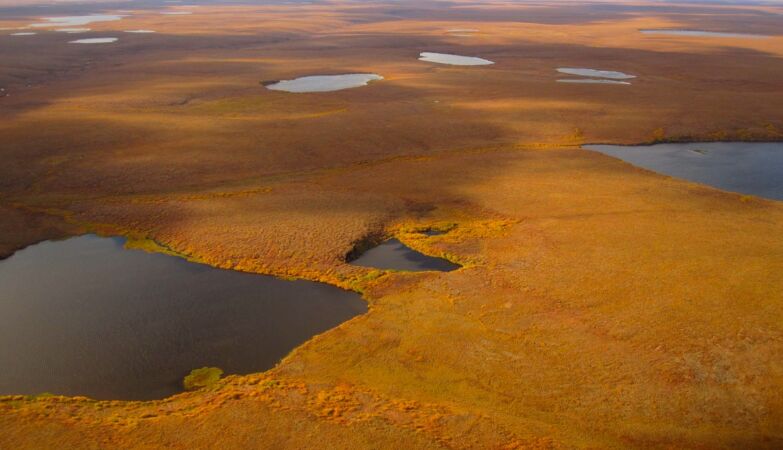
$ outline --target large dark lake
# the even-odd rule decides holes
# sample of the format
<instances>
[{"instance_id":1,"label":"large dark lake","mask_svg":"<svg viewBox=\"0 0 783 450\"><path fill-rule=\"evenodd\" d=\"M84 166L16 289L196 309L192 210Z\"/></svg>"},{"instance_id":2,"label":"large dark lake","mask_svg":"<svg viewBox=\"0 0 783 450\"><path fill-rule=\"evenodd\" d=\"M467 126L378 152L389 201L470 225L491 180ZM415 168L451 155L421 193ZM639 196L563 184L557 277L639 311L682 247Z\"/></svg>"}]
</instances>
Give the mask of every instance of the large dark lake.
<instances>
[{"instance_id":1,"label":"large dark lake","mask_svg":"<svg viewBox=\"0 0 783 450\"><path fill-rule=\"evenodd\" d=\"M195 368L215 365L229 374L245 374L269 369L294 348L314 336L368 310L360 295L322 283L284 280L272 277L217 269L172 256L125 249L123 239L88 235L60 241L48 241L23 249L0 263L0 394L44 394L83 395L99 399L159 399L181 391L182 378Z\"/></svg>"}]
</instances>

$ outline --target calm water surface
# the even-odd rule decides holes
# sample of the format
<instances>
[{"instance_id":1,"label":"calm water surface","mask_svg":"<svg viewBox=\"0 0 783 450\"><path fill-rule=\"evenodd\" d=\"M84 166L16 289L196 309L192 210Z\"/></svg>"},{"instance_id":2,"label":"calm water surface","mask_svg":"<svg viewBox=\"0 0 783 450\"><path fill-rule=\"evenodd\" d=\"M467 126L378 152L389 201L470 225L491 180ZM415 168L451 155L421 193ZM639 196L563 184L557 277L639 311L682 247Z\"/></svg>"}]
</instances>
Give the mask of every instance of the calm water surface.
<instances>
[{"instance_id":1,"label":"calm water surface","mask_svg":"<svg viewBox=\"0 0 783 450\"><path fill-rule=\"evenodd\" d=\"M367 305L358 294L321 283L294 281L213 268L166 255L123 249L123 239L88 235L57 242L49 241L26 248L0 263L0 394L36 394L44 392L107 399L158 399L180 392L182 378L195 368L214 365L233 375L268 370L293 349L313 336L367 311Z\"/></svg>"},{"instance_id":2,"label":"calm water surface","mask_svg":"<svg viewBox=\"0 0 783 450\"><path fill-rule=\"evenodd\" d=\"M114 43L119 39L115 37L102 37L100 38L90 38L80 39L72 41L69 41L69 43L76 44L99 44Z\"/></svg>"},{"instance_id":3,"label":"calm water surface","mask_svg":"<svg viewBox=\"0 0 783 450\"><path fill-rule=\"evenodd\" d=\"M598 152L624 160L637 166L667 175L705 184L724 190L779 200L783 200L783 143L754 143L726 142L724 143L687 143L679 144L669 143L645 146L585 145L586 149Z\"/></svg>"},{"instance_id":4,"label":"calm water surface","mask_svg":"<svg viewBox=\"0 0 783 450\"><path fill-rule=\"evenodd\" d=\"M319 92L328 92L358 87L367 85L369 82L383 79L381 75L367 73L369 74L317 75L318 76L307 76L289 80L284 80L266 85L266 89L296 93Z\"/></svg>"},{"instance_id":5,"label":"calm water surface","mask_svg":"<svg viewBox=\"0 0 783 450\"><path fill-rule=\"evenodd\" d=\"M588 77L592 77L623 80L635 78L635 75L632 75L617 71L603 70L584 68L557 68L558 72L571 75L575 75Z\"/></svg>"},{"instance_id":6,"label":"calm water surface","mask_svg":"<svg viewBox=\"0 0 783 450\"><path fill-rule=\"evenodd\" d=\"M429 62L452 65L472 66L481 65L490 65L495 63L492 61L477 57L428 52L422 52L420 55L419 60Z\"/></svg>"},{"instance_id":7,"label":"calm water surface","mask_svg":"<svg viewBox=\"0 0 783 450\"><path fill-rule=\"evenodd\" d=\"M396 239L390 239L365 252L358 258L352 261L352 264L361 266L374 268L407 271L451 271L462 267L445 259L425 255L406 246Z\"/></svg>"},{"instance_id":8,"label":"calm water surface","mask_svg":"<svg viewBox=\"0 0 783 450\"><path fill-rule=\"evenodd\" d=\"M52 17L43 18L44 22L31 24L32 27L77 27L99 22L117 21L122 19L125 15L115 15L93 14L94 15L78 16Z\"/></svg>"}]
</instances>

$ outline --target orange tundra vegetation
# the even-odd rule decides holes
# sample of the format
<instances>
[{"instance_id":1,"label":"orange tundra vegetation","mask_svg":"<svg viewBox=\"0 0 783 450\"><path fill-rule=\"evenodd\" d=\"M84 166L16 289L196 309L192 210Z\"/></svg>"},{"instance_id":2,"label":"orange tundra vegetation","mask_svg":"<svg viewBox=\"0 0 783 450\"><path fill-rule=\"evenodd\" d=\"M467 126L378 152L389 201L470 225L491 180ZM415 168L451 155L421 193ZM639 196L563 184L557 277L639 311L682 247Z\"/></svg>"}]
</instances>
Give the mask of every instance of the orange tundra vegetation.
<instances>
[{"instance_id":1,"label":"orange tundra vegetation","mask_svg":"<svg viewBox=\"0 0 783 450\"><path fill-rule=\"evenodd\" d=\"M296 5L201 5L192 15L167 16L143 7L122 21L90 24L96 30L158 29L155 35L123 35L115 45L69 47L58 32L0 42L0 81L10 95L0 98L0 253L5 256L30 243L88 232L126 235L134 246L172 253L221 268L322 281L362 292L370 311L308 341L265 374L229 375L203 388L158 401L128 402L54 396L0 396L0 448L629 448L781 448L783 437L783 205L661 176L577 147L584 142L636 143L669 140L777 140L783 136L783 39L717 39L642 35L642 28L704 29L778 34L783 27L783 9L777 5L728 5L659 3L361 2L330 1ZM394 236L425 253L446 257L465 266L453 272L399 273L348 265L344 256L368 237ZM317 95L267 91L259 82L316 74L374 72L385 77L365 87ZM555 67L593 67L637 74L631 86L557 84ZM480 56L497 64L478 67L440 66L416 60L421 50ZM0 27L24 26L39 14L30 7L0 18ZM478 28L471 37L450 35L450 28ZM432 228L450 232L427 238L411 231Z\"/></svg>"}]
</instances>

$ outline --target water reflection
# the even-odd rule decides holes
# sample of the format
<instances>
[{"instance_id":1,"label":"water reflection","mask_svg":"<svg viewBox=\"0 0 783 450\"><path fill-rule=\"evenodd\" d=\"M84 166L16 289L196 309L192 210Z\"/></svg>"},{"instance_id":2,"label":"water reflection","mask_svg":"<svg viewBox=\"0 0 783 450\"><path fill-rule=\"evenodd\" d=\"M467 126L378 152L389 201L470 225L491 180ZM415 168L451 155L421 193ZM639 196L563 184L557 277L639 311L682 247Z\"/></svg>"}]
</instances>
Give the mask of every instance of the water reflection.
<instances>
[{"instance_id":1,"label":"water reflection","mask_svg":"<svg viewBox=\"0 0 783 450\"><path fill-rule=\"evenodd\" d=\"M146 399L161 398L179 392L182 378L194 368L216 365L229 373L249 373L269 369L300 343L368 310L360 295L321 283L283 280L271 277L218 269L166 255L123 249L123 240L84 236L57 242L46 242L21 250L0 264L0 395L51 393L87 396L104 399Z\"/></svg>"}]
</instances>

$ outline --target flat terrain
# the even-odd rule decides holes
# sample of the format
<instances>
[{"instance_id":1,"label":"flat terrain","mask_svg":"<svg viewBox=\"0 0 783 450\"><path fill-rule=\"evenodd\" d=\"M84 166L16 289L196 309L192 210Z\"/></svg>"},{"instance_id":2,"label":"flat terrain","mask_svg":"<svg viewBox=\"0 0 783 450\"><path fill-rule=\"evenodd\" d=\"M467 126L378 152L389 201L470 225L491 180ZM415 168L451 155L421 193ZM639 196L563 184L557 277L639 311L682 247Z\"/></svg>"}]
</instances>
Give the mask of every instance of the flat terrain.
<instances>
[{"instance_id":1,"label":"flat terrain","mask_svg":"<svg viewBox=\"0 0 783 450\"><path fill-rule=\"evenodd\" d=\"M323 281L362 292L371 310L307 342L267 373L228 377L215 387L154 402L97 402L83 398L9 396L0 398L0 448L216 448L781 448L783 440L783 204L667 178L577 147L583 142L642 143L658 140L783 140L783 36L755 39L643 35L638 29L669 28L771 34L783 31L783 6L682 3L334 2L283 4L114 2L17 6L0 0L0 28L24 27L44 17L130 10L122 20L89 24L90 34L44 32L29 36L0 35L0 256L41 240L92 232L125 235L146 248L170 251L218 267ZM449 273L383 273L345 263L347 253L370 236L393 236L415 248L456 261L465 267ZM328 93L296 94L266 90L260 83L314 74L377 73L385 78L364 87ZM583 67L633 73L632 85L557 84L557 67ZM495 61L494 65L471 67L437 65L416 60L425 51L475 56ZM67 41L88 37L120 37L115 44L77 45ZM430 228L451 229L446 235L427 237L410 231ZM448 29L478 29L466 37ZM156 30L154 34L122 33L134 29Z\"/></svg>"}]
</instances>

